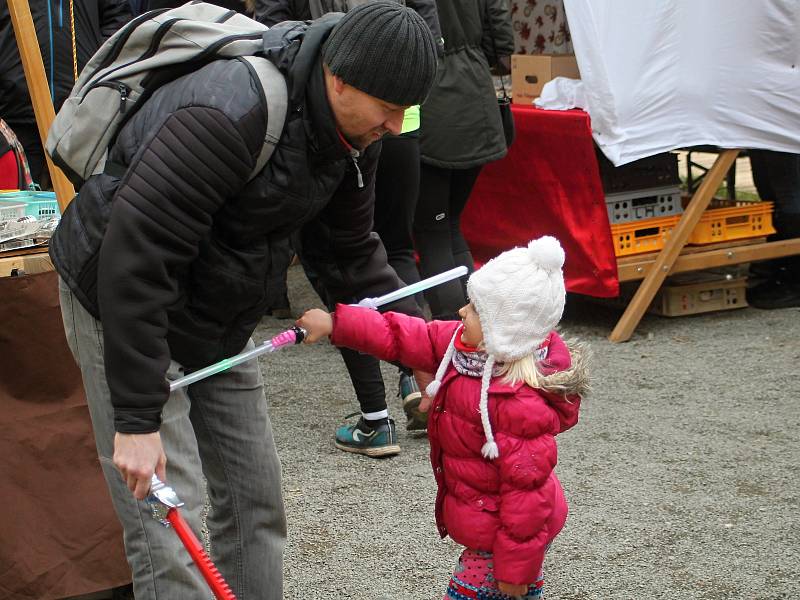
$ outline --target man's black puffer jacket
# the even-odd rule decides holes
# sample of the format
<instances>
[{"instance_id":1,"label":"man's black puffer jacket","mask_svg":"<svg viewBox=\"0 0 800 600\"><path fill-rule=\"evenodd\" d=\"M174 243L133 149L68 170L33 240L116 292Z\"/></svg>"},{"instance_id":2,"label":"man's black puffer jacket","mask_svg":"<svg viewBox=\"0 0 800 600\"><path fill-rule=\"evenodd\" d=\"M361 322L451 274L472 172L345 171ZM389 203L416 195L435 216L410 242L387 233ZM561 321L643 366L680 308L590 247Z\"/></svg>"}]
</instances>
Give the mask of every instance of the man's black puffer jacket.
<instances>
[{"instance_id":1,"label":"man's black puffer jacket","mask_svg":"<svg viewBox=\"0 0 800 600\"><path fill-rule=\"evenodd\" d=\"M356 161L340 138L327 100L319 50L340 14L313 24L285 23L265 34L266 55L286 76L291 101L282 137L267 166L248 183L266 128L266 102L251 69L243 60L219 60L158 89L122 130L110 158L129 167L121 181L105 173L91 178L68 208L52 240L50 252L57 270L89 312L102 321L107 375L118 432L142 433L159 429L161 409L169 394L165 373L171 358L192 370L240 352L263 314L271 247L299 228L326 286L342 297L378 296L402 285L388 264L380 239L371 232L374 200L374 174L380 144L373 144ZM359 187L358 168L365 186Z\"/></svg>"}]
</instances>

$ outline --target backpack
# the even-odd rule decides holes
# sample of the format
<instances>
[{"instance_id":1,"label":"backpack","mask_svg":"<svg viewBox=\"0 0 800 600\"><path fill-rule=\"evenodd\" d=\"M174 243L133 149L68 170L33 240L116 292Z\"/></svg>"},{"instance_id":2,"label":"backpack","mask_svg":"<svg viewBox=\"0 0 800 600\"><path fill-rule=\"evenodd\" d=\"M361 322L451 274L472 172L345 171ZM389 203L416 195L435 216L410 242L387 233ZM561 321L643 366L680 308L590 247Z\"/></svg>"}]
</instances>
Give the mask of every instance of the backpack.
<instances>
[{"instance_id":1,"label":"backpack","mask_svg":"<svg viewBox=\"0 0 800 600\"><path fill-rule=\"evenodd\" d=\"M287 92L285 78L269 60L255 55L263 49L262 37L267 27L237 12L204 2L194 2L175 8L148 12L130 21L105 42L85 66L73 89L52 123L45 148L52 159L77 187L93 175L104 172L109 152L119 131L131 116L158 87L221 57L248 61L257 76L266 97L268 120L264 144L250 178L256 175L268 161L281 135L287 108Z\"/></svg>"},{"instance_id":2,"label":"backpack","mask_svg":"<svg viewBox=\"0 0 800 600\"><path fill-rule=\"evenodd\" d=\"M316 19L330 12L341 12L345 13L360 5L368 3L373 0L309 0L309 9L312 15L312 19ZM394 0L398 3L404 5L406 4L405 0Z\"/></svg>"}]
</instances>

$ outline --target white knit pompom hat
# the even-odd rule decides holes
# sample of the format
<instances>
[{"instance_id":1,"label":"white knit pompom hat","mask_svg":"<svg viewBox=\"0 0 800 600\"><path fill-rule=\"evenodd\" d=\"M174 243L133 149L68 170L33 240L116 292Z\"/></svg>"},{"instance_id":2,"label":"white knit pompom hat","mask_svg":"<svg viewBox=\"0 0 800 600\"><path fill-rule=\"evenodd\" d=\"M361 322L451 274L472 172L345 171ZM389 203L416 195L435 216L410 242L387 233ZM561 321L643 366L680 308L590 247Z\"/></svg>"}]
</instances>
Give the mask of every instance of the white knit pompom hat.
<instances>
[{"instance_id":1,"label":"white knit pompom hat","mask_svg":"<svg viewBox=\"0 0 800 600\"><path fill-rule=\"evenodd\" d=\"M561 319L565 302L565 288L562 270L565 254L558 240L550 235L531 241L526 247L518 247L500 254L471 275L467 284L469 297L479 316L484 339L483 344L488 355L483 374L479 407L486 440L482 450L484 456L491 459L499 456L488 415L488 389L495 362L512 362L534 353ZM425 390L432 398L435 394L454 353L454 336L432 382Z\"/></svg>"}]
</instances>

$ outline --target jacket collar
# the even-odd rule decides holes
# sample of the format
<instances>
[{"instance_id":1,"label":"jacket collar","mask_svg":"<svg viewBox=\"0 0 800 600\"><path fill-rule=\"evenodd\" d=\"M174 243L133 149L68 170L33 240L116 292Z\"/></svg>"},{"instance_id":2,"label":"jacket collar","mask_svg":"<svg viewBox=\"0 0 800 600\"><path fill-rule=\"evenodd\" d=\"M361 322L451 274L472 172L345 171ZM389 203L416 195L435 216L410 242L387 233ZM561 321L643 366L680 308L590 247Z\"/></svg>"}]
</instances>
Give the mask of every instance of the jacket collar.
<instances>
[{"instance_id":1,"label":"jacket collar","mask_svg":"<svg viewBox=\"0 0 800 600\"><path fill-rule=\"evenodd\" d=\"M491 394L498 394L511 395L516 394L525 383L522 380L517 382L512 385L505 382L502 377L495 377L491 379L488 391ZM448 367L442 380L442 385L444 385L457 376L459 376L458 372L451 363ZM480 389L480 378L474 378L478 383L478 389Z\"/></svg>"},{"instance_id":2,"label":"jacket collar","mask_svg":"<svg viewBox=\"0 0 800 600\"><path fill-rule=\"evenodd\" d=\"M329 103L325 86L324 75L321 56L317 62L317 66L311 73L307 83L305 96L307 127L306 134L313 152L324 160L337 160L350 157L352 153L350 148L337 129L334 115Z\"/></svg>"}]
</instances>

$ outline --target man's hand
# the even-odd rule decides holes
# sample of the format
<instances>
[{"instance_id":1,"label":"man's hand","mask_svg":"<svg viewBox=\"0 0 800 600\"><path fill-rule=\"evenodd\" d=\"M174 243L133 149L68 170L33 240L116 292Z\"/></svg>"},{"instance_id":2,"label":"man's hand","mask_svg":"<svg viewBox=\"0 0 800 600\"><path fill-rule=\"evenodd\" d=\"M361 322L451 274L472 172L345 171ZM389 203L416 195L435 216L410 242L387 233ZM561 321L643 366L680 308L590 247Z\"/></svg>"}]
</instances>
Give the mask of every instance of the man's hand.
<instances>
[{"instance_id":1,"label":"man's hand","mask_svg":"<svg viewBox=\"0 0 800 600\"><path fill-rule=\"evenodd\" d=\"M159 432L136 434L116 433L114 441L114 452L113 461L131 491L138 500L143 500L147 495L150 489L152 476L155 473L161 481L166 482L165 470L166 464L166 458L161 441Z\"/></svg>"},{"instance_id":2,"label":"man's hand","mask_svg":"<svg viewBox=\"0 0 800 600\"><path fill-rule=\"evenodd\" d=\"M520 585L503 582L498 581L498 587L501 593L514 597L524 596L528 591L530 585L522 584Z\"/></svg>"},{"instance_id":3,"label":"man's hand","mask_svg":"<svg viewBox=\"0 0 800 600\"><path fill-rule=\"evenodd\" d=\"M310 344L314 343L323 337L332 334L333 322L331 314L321 309L309 309L296 321L296 325L306 330L307 334L302 343Z\"/></svg>"}]
</instances>

